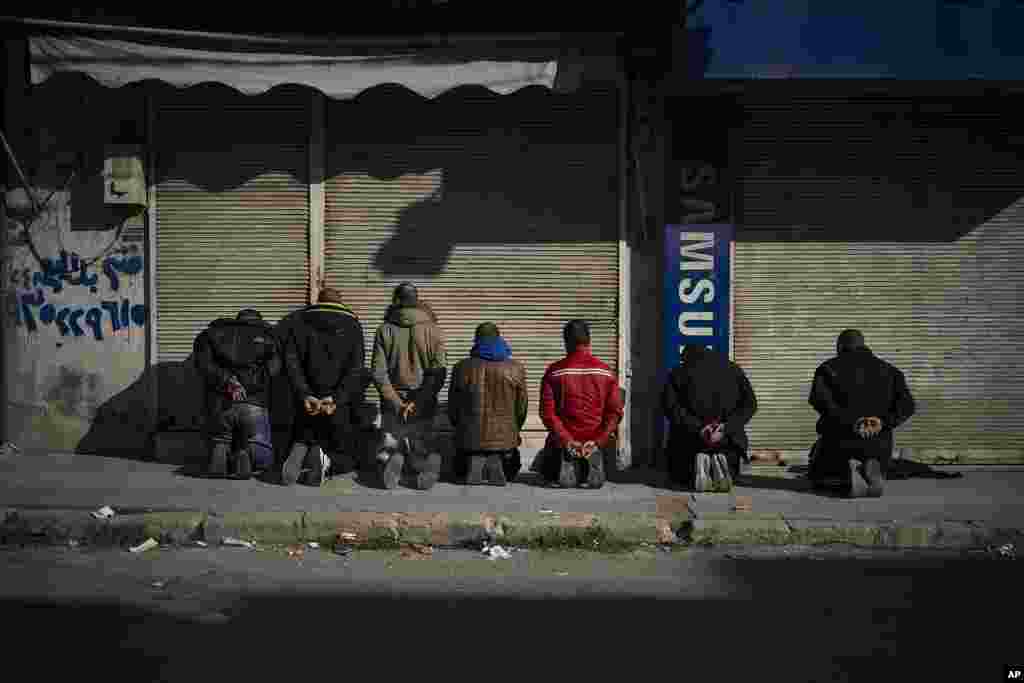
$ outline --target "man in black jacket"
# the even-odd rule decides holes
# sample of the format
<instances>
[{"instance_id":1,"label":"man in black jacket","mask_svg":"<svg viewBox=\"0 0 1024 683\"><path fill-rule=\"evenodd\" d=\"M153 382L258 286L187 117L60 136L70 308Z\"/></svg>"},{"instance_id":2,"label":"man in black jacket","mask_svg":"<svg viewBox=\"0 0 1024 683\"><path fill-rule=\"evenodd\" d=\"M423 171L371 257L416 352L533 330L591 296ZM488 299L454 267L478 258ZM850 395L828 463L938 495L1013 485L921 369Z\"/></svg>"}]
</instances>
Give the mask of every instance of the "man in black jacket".
<instances>
[{"instance_id":1,"label":"man in black jacket","mask_svg":"<svg viewBox=\"0 0 1024 683\"><path fill-rule=\"evenodd\" d=\"M369 373L363 366L365 359L365 344L362 325L354 312L342 303L340 293L331 288L323 288L317 303L298 312L286 344L285 359L288 373L298 404L293 426L292 445L282 470L282 483L291 485L302 479L301 483L314 486L322 485L331 467L328 451L335 455L335 472L349 471L356 463L352 449L353 424L363 395L370 381Z\"/></svg>"},{"instance_id":2,"label":"man in black jacket","mask_svg":"<svg viewBox=\"0 0 1024 683\"><path fill-rule=\"evenodd\" d=\"M662 406L670 425L668 448L669 476L676 486L692 486L696 492L716 491L725 492L730 490L740 471L740 460L745 458L749 445L745 428L757 410L756 396L750 383L742 369L724 354L695 345L687 345L682 352L680 366L673 369L663 391Z\"/></svg>"},{"instance_id":3,"label":"man in black jacket","mask_svg":"<svg viewBox=\"0 0 1024 683\"><path fill-rule=\"evenodd\" d=\"M239 312L236 318L224 318L213 321L194 341L194 361L206 387L206 424L204 430L211 449L206 472L212 476L226 476L229 470L236 479L251 478L254 469L262 470L274 464L270 422L268 414L271 378L280 372L282 363L280 346L270 325L264 322L258 310L246 309Z\"/></svg>"},{"instance_id":4,"label":"man in black jacket","mask_svg":"<svg viewBox=\"0 0 1024 683\"><path fill-rule=\"evenodd\" d=\"M839 478L851 497L882 496L885 476L893 448L893 430L908 420L915 413L915 403L902 372L887 362L875 356L867 346L861 332L851 329L839 335L837 342L837 355L819 366L814 374L809 402L820 414L816 429L820 436L808 475L819 487L828 479Z\"/></svg>"}]
</instances>

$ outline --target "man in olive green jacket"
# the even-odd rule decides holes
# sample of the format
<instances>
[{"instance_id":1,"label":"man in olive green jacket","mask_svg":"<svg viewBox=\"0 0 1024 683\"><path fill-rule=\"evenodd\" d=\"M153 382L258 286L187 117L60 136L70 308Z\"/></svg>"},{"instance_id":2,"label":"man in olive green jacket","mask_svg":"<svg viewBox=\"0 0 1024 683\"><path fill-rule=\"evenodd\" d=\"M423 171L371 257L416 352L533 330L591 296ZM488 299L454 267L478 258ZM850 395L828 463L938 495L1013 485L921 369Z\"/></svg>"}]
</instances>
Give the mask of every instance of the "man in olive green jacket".
<instances>
[{"instance_id":1,"label":"man in olive green jacket","mask_svg":"<svg viewBox=\"0 0 1024 683\"><path fill-rule=\"evenodd\" d=\"M426 303L420 301L416 287L407 281L396 288L384 322L376 331L372 364L373 377L381 398L381 436L377 456L384 487L393 490L405 476L413 487L423 490L431 488L440 477L441 455L430 450L431 429L437 412L437 397L446 380L446 355L444 337L434 313Z\"/></svg>"}]
</instances>

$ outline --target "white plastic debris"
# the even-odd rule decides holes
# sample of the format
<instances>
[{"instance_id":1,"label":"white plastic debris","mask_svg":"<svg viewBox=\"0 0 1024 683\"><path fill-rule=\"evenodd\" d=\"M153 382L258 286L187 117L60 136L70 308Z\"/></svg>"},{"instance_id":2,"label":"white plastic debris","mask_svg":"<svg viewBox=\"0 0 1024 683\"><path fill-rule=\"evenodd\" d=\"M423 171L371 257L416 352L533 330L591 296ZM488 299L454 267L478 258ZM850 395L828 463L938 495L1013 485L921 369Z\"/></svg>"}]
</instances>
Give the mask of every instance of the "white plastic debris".
<instances>
[{"instance_id":1,"label":"white plastic debris","mask_svg":"<svg viewBox=\"0 0 1024 683\"><path fill-rule=\"evenodd\" d=\"M510 559L511 555L508 550L499 545L492 546L485 546L482 553L492 560L501 559Z\"/></svg>"},{"instance_id":2,"label":"white plastic debris","mask_svg":"<svg viewBox=\"0 0 1024 683\"><path fill-rule=\"evenodd\" d=\"M568 576L569 574L568 572L562 571L559 571L554 573L558 576Z\"/></svg>"},{"instance_id":3,"label":"white plastic debris","mask_svg":"<svg viewBox=\"0 0 1024 683\"><path fill-rule=\"evenodd\" d=\"M165 587L166 586L166 582L162 581L156 581L152 583L152 587L159 589L161 589Z\"/></svg>"},{"instance_id":4,"label":"white plastic debris","mask_svg":"<svg viewBox=\"0 0 1024 683\"><path fill-rule=\"evenodd\" d=\"M149 538L144 542L135 547L130 548L130 552L135 553L139 553L144 552L150 550L159 546L159 543L154 538Z\"/></svg>"},{"instance_id":5,"label":"white plastic debris","mask_svg":"<svg viewBox=\"0 0 1024 683\"><path fill-rule=\"evenodd\" d=\"M100 520L113 518L116 514L114 510L109 506L104 506L90 514L96 519L100 519Z\"/></svg>"},{"instance_id":6,"label":"white plastic debris","mask_svg":"<svg viewBox=\"0 0 1024 683\"><path fill-rule=\"evenodd\" d=\"M226 546L243 547L248 549L252 549L256 546L254 543L231 537L226 537L222 540L222 544Z\"/></svg>"},{"instance_id":7,"label":"white plastic debris","mask_svg":"<svg viewBox=\"0 0 1024 683\"><path fill-rule=\"evenodd\" d=\"M319 543L315 542L309 542L307 546L311 549L319 549L320 547Z\"/></svg>"},{"instance_id":8,"label":"white plastic debris","mask_svg":"<svg viewBox=\"0 0 1024 683\"><path fill-rule=\"evenodd\" d=\"M198 540L194 542L198 547L202 547L204 548L209 547L207 543L201 540Z\"/></svg>"},{"instance_id":9,"label":"white plastic debris","mask_svg":"<svg viewBox=\"0 0 1024 683\"><path fill-rule=\"evenodd\" d=\"M554 511L549 509L540 509L539 512L543 514L553 514Z\"/></svg>"}]
</instances>

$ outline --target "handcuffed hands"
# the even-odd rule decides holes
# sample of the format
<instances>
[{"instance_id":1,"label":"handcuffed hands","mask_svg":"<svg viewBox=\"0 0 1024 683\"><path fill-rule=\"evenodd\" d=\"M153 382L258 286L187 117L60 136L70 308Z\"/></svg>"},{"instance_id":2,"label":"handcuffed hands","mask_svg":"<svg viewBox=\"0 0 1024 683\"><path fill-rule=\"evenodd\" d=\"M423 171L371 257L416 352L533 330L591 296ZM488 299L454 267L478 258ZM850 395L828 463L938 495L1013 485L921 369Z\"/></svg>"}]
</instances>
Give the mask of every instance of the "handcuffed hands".
<instances>
[{"instance_id":1,"label":"handcuffed hands","mask_svg":"<svg viewBox=\"0 0 1024 683\"><path fill-rule=\"evenodd\" d=\"M320 413L329 416L334 414L337 409L337 405L333 396L329 396L319 400Z\"/></svg>"},{"instance_id":2,"label":"handcuffed hands","mask_svg":"<svg viewBox=\"0 0 1024 683\"><path fill-rule=\"evenodd\" d=\"M321 409L321 401L315 397L307 396L303 401L305 409L308 415L313 416L317 415Z\"/></svg>"},{"instance_id":3,"label":"handcuffed hands","mask_svg":"<svg viewBox=\"0 0 1024 683\"><path fill-rule=\"evenodd\" d=\"M402 401L399 413L402 420L405 421L416 415L416 405L414 401L406 402Z\"/></svg>"},{"instance_id":4,"label":"handcuffed hands","mask_svg":"<svg viewBox=\"0 0 1024 683\"><path fill-rule=\"evenodd\" d=\"M872 416L859 418L855 425L855 430L860 438L865 439L873 437L880 433L882 426L880 418Z\"/></svg>"},{"instance_id":5,"label":"handcuffed hands","mask_svg":"<svg viewBox=\"0 0 1024 683\"><path fill-rule=\"evenodd\" d=\"M590 440L592 441L586 441L582 446L582 457L585 459L589 459L597 450L597 442Z\"/></svg>"},{"instance_id":6,"label":"handcuffed hands","mask_svg":"<svg viewBox=\"0 0 1024 683\"><path fill-rule=\"evenodd\" d=\"M583 457L582 453L583 453L584 444L578 441L572 440L565 446L571 456L575 458L579 458Z\"/></svg>"}]
</instances>

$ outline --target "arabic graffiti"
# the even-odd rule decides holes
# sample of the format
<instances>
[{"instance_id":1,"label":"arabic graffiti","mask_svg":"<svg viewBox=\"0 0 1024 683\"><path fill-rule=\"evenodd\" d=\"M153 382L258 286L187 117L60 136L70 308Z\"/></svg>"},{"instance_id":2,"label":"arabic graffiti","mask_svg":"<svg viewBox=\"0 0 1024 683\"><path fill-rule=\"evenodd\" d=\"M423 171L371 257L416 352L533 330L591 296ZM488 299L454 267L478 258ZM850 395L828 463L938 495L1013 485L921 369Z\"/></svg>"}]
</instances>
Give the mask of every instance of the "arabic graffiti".
<instances>
[{"instance_id":1,"label":"arabic graffiti","mask_svg":"<svg viewBox=\"0 0 1024 683\"><path fill-rule=\"evenodd\" d=\"M60 293L64 288L64 283L76 286L89 287L92 293L97 293L98 274L89 272L90 264L80 258L78 254L61 250L59 259L46 258L42 260L42 270L32 274L31 287L46 286L54 293ZM108 279L110 289L117 292L120 288L120 274L135 275L141 272L143 267L142 257L137 255L123 257L109 256L102 261L102 272ZM17 279L17 272L12 276Z\"/></svg>"},{"instance_id":2,"label":"arabic graffiti","mask_svg":"<svg viewBox=\"0 0 1024 683\"><path fill-rule=\"evenodd\" d=\"M91 332L94 340L104 341L104 313L106 313L114 332L126 330L131 326L144 327L147 320L147 310L145 304L133 304L126 298L119 301L102 301L100 306L86 307L70 305L59 308L52 303L47 302L42 289L37 289L34 293L22 294L17 298L14 308L15 325L26 327L29 332L37 332L39 324L46 325L56 324L61 337L69 336L80 337L87 335L80 322L84 319L84 323ZM8 313L12 307L8 298Z\"/></svg>"},{"instance_id":3,"label":"arabic graffiti","mask_svg":"<svg viewBox=\"0 0 1024 683\"><path fill-rule=\"evenodd\" d=\"M58 259L42 259L40 271L32 272L27 268L11 268L9 263L5 263L2 284L10 286L4 304L4 311L17 327L23 327L30 333L38 332L40 325L47 326L55 325L61 337L90 337L101 342L110 334L145 326L148 318L146 304L138 303L134 304L126 297L113 297L99 301L98 305L62 303L47 300L47 296L61 293L67 287L88 287L91 294L98 294L101 284L106 284L111 293L120 292L124 276L138 275L144 269L141 255L130 253L130 249L121 249L121 256L109 256L103 259L99 269L106 278L106 283L101 283L99 273L90 271L91 264L74 252L61 251ZM17 288L30 291L17 292Z\"/></svg>"}]
</instances>

